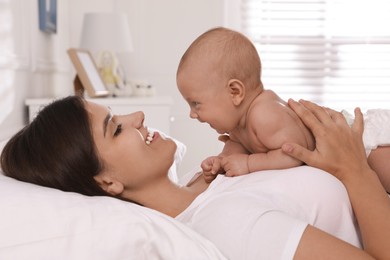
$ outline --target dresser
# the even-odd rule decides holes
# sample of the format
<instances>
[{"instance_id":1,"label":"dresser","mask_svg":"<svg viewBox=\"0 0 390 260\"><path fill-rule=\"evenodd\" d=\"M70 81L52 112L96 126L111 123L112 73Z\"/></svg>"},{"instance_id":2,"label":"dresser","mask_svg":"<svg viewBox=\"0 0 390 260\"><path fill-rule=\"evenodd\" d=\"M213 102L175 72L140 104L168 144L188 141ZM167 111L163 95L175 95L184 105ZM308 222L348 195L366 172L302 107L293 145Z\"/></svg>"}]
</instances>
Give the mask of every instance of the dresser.
<instances>
[{"instance_id":1,"label":"dresser","mask_svg":"<svg viewBox=\"0 0 390 260\"><path fill-rule=\"evenodd\" d=\"M166 134L170 134L170 127L171 107L173 103L172 97L166 96L155 96L151 97L137 97L115 98L87 98L88 101L94 102L111 108L114 114L127 114L138 111L143 111L145 114L145 120L144 125L160 130ZM55 100L52 98L42 98L38 99L28 99L24 102L28 108L28 117L30 122L32 120L42 107Z\"/></svg>"}]
</instances>

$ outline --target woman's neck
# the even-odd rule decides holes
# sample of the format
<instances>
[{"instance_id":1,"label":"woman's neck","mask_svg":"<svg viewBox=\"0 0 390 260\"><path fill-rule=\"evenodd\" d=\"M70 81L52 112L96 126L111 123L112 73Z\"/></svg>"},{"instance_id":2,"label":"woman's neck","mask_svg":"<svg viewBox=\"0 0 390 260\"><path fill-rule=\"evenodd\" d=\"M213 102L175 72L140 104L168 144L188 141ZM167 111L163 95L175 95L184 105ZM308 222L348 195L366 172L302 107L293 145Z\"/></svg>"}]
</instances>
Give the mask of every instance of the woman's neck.
<instances>
[{"instance_id":1,"label":"woman's neck","mask_svg":"<svg viewBox=\"0 0 390 260\"><path fill-rule=\"evenodd\" d=\"M127 192L123 194L124 197L129 198L147 207L161 212L169 216L174 217L178 215L183 211L194 201L197 196L207 189L209 184L205 182L203 176L198 176L200 177L189 186L181 186L171 181L167 178L151 185L149 189L147 188L141 191L133 192Z\"/></svg>"}]
</instances>

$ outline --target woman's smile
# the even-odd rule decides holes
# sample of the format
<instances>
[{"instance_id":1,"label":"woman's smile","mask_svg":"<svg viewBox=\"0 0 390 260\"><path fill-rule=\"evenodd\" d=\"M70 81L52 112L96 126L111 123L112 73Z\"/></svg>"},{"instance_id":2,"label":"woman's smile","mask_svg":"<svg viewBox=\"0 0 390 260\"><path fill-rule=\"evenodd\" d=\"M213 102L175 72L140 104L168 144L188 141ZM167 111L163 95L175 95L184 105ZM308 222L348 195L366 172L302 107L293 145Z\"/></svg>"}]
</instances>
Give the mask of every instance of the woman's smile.
<instances>
[{"instance_id":1,"label":"woman's smile","mask_svg":"<svg viewBox=\"0 0 390 260\"><path fill-rule=\"evenodd\" d=\"M150 131L148 127L147 130L147 132L146 141L145 141L148 146L153 140L155 133L154 131Z\"/></svg>"},{"instance_id":2,"label":"woman's smile","mask_svg":"<svg viewBox=\"0 0 390 260\"><path fill-rule=\"evenodd\" d=\"M145 136L142 134L140 130L136 129L140 135L140 136L144 142L148 145L152 143L152 141L156 139L159 135L158 132L156 132L146 127L145 128L146 132Z\"/></svg>"}]
</instances>

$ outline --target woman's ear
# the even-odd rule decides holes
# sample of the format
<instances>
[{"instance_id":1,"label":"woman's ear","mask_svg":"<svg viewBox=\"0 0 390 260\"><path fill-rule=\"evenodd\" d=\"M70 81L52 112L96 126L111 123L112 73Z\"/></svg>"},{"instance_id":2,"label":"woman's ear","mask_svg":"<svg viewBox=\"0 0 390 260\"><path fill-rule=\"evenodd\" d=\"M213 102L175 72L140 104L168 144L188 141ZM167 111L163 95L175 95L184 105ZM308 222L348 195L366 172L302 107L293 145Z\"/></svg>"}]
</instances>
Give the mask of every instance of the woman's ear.
<instances>
[{"instance_id":1,"label":"woman's ear","mask_svg":"<svg viewBox=\"0 0 390 260\"><path fill-rule=\"evenodd\" d=\"M245 86L240 80L236 79L230 79L227 86L229 90L233 103L235 106L239 106L241 104L245 97Z\"/></svg>"},{"instance_id":2,"label":"woman's ear","mask_svg":"<svg viewBox=\"0 0 390 260\"><path fill-rule=\"evenodd\" d=\"M120 194L124 191L124 185L119 181L103 173L104 174L100 174L94 177L95 180L101 188L111 195L116 196Z\"/></svg>"}]
</instances>

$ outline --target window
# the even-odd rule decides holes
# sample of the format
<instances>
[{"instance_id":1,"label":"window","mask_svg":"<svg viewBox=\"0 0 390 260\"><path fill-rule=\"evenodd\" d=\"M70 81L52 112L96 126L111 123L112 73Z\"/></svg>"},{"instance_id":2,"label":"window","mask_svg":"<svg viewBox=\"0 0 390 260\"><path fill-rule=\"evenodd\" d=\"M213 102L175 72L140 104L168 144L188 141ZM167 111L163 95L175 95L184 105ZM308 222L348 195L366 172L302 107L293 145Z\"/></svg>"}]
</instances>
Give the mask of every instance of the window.
<instances>
[{"instance_id":1,"label":"window","mask_svg":"<svg viewBox=\"0 0 390 260\"><path fill-rule=\"evenodd\" d=\"M337 109L352 109L359 105L362 109L373 108L390 108L390 28L390 1L386 0L238 0L238 8L227 8L227 16L236 17L240 25L235 27L252 39L258 49L262 62L263 71L262 76L265 87L275 90L284 100L290 97L297 99L304 98ZM231 12L240 12L235 16Z\"/></svg>"},{"instance_id":2,"label":"window","mask_svg":"<svg viewBox=\"0 0 390 260\"><path fill-rule=\"evenodd\" d=\"M5 1L0 1L0 15L1 19L0 28L0 92L0 124L5 121L14 108L15 98L15 92L13 88L14 80L14 72L10 69L15 63L15 51L14 44L15 46L13 35L14 35L13 31L14 27L12 23L13 19L14 19L12 11L12 3ZM2 132L0 135L0 140L5 137ZM0 130L4 133L3 129Z\"/></svg>"}]
</instances>

